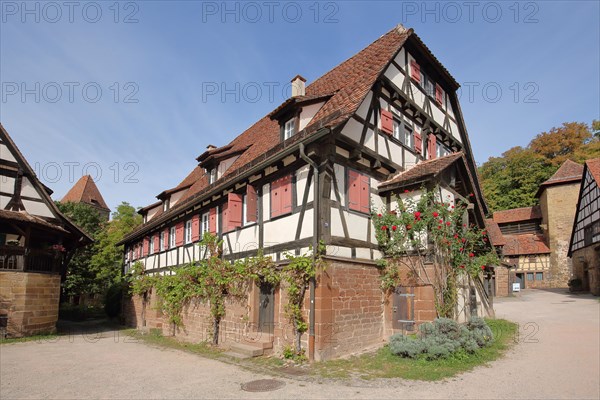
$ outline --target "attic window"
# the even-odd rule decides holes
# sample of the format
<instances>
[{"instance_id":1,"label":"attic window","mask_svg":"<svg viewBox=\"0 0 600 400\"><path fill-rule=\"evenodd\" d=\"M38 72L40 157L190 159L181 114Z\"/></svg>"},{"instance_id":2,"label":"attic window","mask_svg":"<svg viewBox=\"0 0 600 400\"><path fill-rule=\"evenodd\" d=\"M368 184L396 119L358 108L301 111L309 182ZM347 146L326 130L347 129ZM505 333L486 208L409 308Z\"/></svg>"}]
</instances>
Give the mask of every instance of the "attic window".
<instances>
[{"instance_id":1,"label":"attic window","mask_svg":"<svg viewBox=\"0 0 600 400\"><path fill-rule=\"evenodd\" d=\"M171 200L167 199L163 201L163 211L165 212L169 210L170 206L170 201Z\"/></svg>"},{"instance_id":2,"label":"attic window","mask_svg":"<svg viewBox=\"0 0 600 400\"><path fill-rule=\"evenodd\" d=\"M209 170L208 173L209 184L213 184L217 179L217 169L215 168L213 168Z\"/></svg>"},{"instance_id":3,"label":"attic window","mask_svg":"<svg viewBox=\"0 0 600 400\"><path fill-rule=\"evenodd\" d=\"M285 123L284 128L284 140L286 140L290 138L296 133L295 130L295 118L291 118Z\"/></svg>"}]
</instances>

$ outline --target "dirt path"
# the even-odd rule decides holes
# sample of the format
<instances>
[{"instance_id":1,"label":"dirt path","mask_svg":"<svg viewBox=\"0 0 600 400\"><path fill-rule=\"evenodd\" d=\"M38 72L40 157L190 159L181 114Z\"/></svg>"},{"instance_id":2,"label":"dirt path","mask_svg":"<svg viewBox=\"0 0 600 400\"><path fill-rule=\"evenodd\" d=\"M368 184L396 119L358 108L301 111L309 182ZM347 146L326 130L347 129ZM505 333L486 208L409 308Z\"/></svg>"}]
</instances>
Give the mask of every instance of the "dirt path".
<instances>
[{"instance_id":1,"label":"dirt path","mask_svg":"<svg viewBox=\"0 0 600 400\"><path fill-rule=\"evenodd\" d=\"M368 387L348 387L341 383L316 383L285 379L286 387L273 392L253 393L241 391L240 385L251 380L269 378L264 375L247 371L236 366L178 351L151 347L113 332L102 332L101 337L76 335L42 343L28 342L0 346L0 398L111 398L115 399L202 398L253 398L258 399L281 398L401 398L548 399L552 398L585 399L600 399L600 301L590 296L572 296L563 292L531 290L516 298L498 300L496 306L497 316L521 323L519 343L501 360L444 382L430 383L393 380L370 382Z\"/></svg>"}]
</instances>

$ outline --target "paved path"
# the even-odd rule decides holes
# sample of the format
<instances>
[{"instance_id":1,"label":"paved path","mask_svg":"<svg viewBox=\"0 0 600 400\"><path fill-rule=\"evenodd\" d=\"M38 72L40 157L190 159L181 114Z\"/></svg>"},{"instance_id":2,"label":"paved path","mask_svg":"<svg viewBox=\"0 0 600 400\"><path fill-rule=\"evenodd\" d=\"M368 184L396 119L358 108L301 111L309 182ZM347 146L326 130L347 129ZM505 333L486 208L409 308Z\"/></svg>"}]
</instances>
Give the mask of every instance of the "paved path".
<instances>
[{"instance_id":1,"label":"paved path","mask_svg":"<svg viewBox=\"0 0 600 400\"><path fill-rule=\"evenodd\" d=\"M166 398L249 398L258 399L281 398L378 398L410 399L414 398L533 399L600 399L600 302L595 298L583 295L575 296L559 291L529 290L514 298L498 300L496 306L497 316L521 323L520 342L501 360L446 381L433 383L392 380L371 382L375 387L349 387L341 383L325 384L285 379L287 386L274 392L250 393L239 390L242 383L267 377L229 364L174 350L160 349L136 342L112 332L104 332L99 339L92 336L61 337L54 342L9 344L0 346L0 398L52 398L56 399L79 398L143 399Z\"/></svg>"}]
</instances>

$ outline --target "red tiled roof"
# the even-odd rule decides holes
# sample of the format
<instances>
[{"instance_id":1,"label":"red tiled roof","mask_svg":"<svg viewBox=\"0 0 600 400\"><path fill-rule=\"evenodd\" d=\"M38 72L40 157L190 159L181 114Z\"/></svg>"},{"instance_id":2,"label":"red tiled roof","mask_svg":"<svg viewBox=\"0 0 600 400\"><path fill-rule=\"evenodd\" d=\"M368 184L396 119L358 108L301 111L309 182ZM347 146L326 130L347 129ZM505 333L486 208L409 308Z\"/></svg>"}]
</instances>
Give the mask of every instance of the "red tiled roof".
<instances>
[{"instance_id":1,"label":"red tiled roof","mask_svg":"<svg viewBox=\"0 0 600 400\"><path fill-rule=\"evenodd\" d=\"M499 224L515 222L524 221L535 219L541 219L542 215L540 207L537 205L532 207L526 207L513 209L498 211L493 213L493 221Z\"/></svg>"},{"instance_id":2,"label":"red tiled roof","mask_svg":"<svg viewBox=\"0 0 600 400\"><path fill-rule=\"evenodd\" d=\"M382 189L397 185L413 183L424 179L430 176L434 176L443 171L459 159L463 157L463 152L458 152L431 160L420 162L411 168L399 173L392 178L380 184L378 188Z\"/></svg>"},{"instance_id":3,"label":"red tiled roof","mask_svg":"<svg viewBox=\"0 0 600 400\"><path fill-rule=\"evenodd\" d=\"M497 223L492 219L486 219L485 224L489 239L494 246L502 246L506 245L506 240L499 227Z\"/></svg>"},{"instance_id":4,"label":"red tiled roof","mask_svg":"<svg viewBox=\"0 0 600 400\"><path fill-rule=\"evenodd\" d=\"M70 233L67 230L56 224L47 221L41 218L30 214L25 211L14 211L4 210L0 209L0 219L20 222L24 222L42 226L46 228L66 233Z\"/></svg>"},{"instance_id":5,"label":"red tiled roof","mask_svg":"<svg viewBox=\"0 0 600 400\"><path fill-rule=\"evenodd\" d=\"M583 165L577 163L567 159L551 177L547 180L541 184L536 194L536 197L539 197L544 189L549 186L560 184L569 183L579 182L582 178L583 170Z\"/></svg>"},{"instance_id":6,"label":"red tiled roof","mask_svg":"<svg viewBox=\"0 0 600 400\"><path fill-rule=\"evenodd\" d=\"M522 234L520 235L504 235L506 242L505 246L503 248L503 254L507 256L524 255L546 254L551 252L542 235L534 234Z\"/></svg>"},{"instance_id":7,"label":"red tiled roof","mask_svg":"<svg viewBox=\"0 0 600 400\"><path fill-rule=\"evenodd\" d=\"M592 175L598 186L599 185L600 187L600 158L596 158L596 159L587 160L586 163L588 169Z\"/></svg>"},{"instance_id":8,"label":"red tiled roof","mask_svg":"<svg viewBox=\"0 0 600 400\"><path fill-rule=\"evenodd\" d=\"M424 47L423 54L437 64L452 84L458 86L454 79L414 33L412 29L406 29L399 25L347 60L337 66L306 87L306 94L301 101L323 98L325 103L304 130L306 135L312 134L322 127L334 128L346 122L350 116L354 114L378 78L409 37L414 37L415 41ZM239 157L215 184L220 185L232 179L244 168L278 149L281 144L279 123L271 118L269 113L225 146L205 152L199 158L206 158L214 153L226 151L234 153L241 152ZM194 176L189 179L195 181L174 207L160 218L152 217L152 226L145 224L127 236L126 240L136 236L138 232L150 229L183 209L209 188L208 179L203 171L193 172ZM293 142L304 137L300 133L287 140ZM287 100L275 110L279 110L291 100ZM184 187L183 182L178 186Z\"/></svg>"},{"instance_id":9,"label":"red tiled roof","mask_svg":"<svg viewBox=\"0 0 600 400\"><path fill-rule=\"evenodd\" d=\"M109 211L109 209L104 200L91 176L89 174L81 177L62 199L61 202L86 203Z\"/></svg>"}]
</instances>

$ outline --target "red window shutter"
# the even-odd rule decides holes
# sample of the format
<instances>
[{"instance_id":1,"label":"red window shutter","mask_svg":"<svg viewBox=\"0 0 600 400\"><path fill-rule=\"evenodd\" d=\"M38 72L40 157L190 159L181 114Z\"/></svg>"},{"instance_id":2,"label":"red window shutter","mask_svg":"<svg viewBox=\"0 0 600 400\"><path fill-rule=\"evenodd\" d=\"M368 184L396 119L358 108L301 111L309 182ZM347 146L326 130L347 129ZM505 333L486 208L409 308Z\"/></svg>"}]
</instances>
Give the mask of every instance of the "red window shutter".
<instances>
[{"instance_id":1,"label":"red window shutter","mask_svg":"<svg viewBox=\"0 0 600 400\"><path fill-rule=\"evenodd\" d=\"M292 175L289 175L281 179L281 214L287 214L292 212Z\"/></svg>"},{"instance_id":2,"label":"red window shutter","mask_svg":"<svg viewBox=\"0 0 600 400\"><path fill-rule=\"evenodd\" d=\"M420 67L418 63L416 61L412 60L411 63L411 77L420 83L421 81Z\"/></svg>"},{"instance_id":3,"label":"red window shutter","mask_svg":"<svg viewBox=\"0 0 600 400\"><path fill-rule=\"evenodd\" d=\"M422 140L421 135L414 131L414 143L415 151L417 151L419 153L423 152L422 151Z\"/></svg>"},{"instance_id":4,"label":"red window shutter","mask_svg":"<svg viewBox=\"0 0 600 400\"><path fill-rule=\"evenodd\" d=\"M242 226L242 216L243 200L242 195L234 193L229 193L228 196L227 209L226 214L224 210L224 225L225 231L230 231Z\"/></svg>"},{"instance_id":5,"label":"red window shutter","mask_svg":"<svg viewBox=\"0 0 600 400\"><path fill-rule=\"evenodd\" d=\"M359 174L360 188L360 204L359 202L360 207L359 211L365 213L370 213L370 180L369 176L363 174Z\"/></svg>"},{"instance_id":6,"label":"red window shutter","mask_svg":"<svg viewBox=\"0 0 600 400\"><path fill-rule=\"evenodd\" d=\"M149 253L149 243L150 239L147 237L145 237L143 243L143 254L148 255Z\"/></svg>"},{"instance_id":7,"label":"red window shutter","mask_svg":"<svg viewBox=\"0 0 600 400\"><path fill-rule=\"evenodd\" d=\"M390 135L393 134L393 116L391 112L387 110L382 109L381 112L381 130L386 133Z\"/></svg>"},{"instance_id":8,"label":"red window shutter","mask_svg":"<svg viewBox=\"0 0 600 400\"><path fill-rule=\"evenodd\" d=\"M154 253L158 253L160 251L159 244L159 237L160 233L159 233L154 236Z\"/></svg>"},{"instance_id":9,"label":"red window shutter","mask_svg":"<svg viewBox=\"0 0 600 400\"><path fill-rule=\"evenodd\" d=\"M176 225L176 246L181 246L183 245L184 237L184 224L185 223L181 222Z\"/></svg>"},{"instance_id":10,"label":"red window shutter","mask_svg":"<svg viewBox=\"0 0 600 400\"><path fill-rule=\"evenodd\" d=\"M258 216L257 200L257 196L256 189L251 185L247 185L246 198L246 217L248 222L257 222Z\"/></svg>"},{"instance_id":11,"label":"red window shutter","mask_svg":"<svg viewBox=\"0 0 600 400\"><path fill-rule=\"evenodd\" d=\"M129 248L128 257L130 261L133 260L133 251L131 247Z\"/></svg>"},{"instance_id":12,"label":"red window shutter","mask_svg":"<svg viewBox=\"0 0 600 400\"><path fill-rule=\"evenodd\" d=\"M199 240L200 232L200 216L201 215L197 214L192 217L192 241L195 242Z\"/></svg>"},{"instance_id":13,"label":"red window shutter","mask_svg":"<svg viewBox=\"0 0 600 400\"><path fill-rule=\"evenodd\" d=\"M274 218L282 214L281 207L282 202L281 201L281 180L276 180L271 183L270 188L270 198L271 218Z\"/></svg>"},{"instance_id":14,"label":"red window shutter","mask_svg":"<svg viewBox=\"0 0 600 400\"><path fill-rule=\"evenodd\" d=\"M360 198L361 186L360 174L356 171L349 169L348 172L348 205L349 209L357 211L361 210Z\"/></svg>"},{"instance_id":15,"label":"red window shutter","mask_svg":"<svg viewBox=\"0 0 600 400\"><path fill-rule=\"evenodd\" d=\"M429 134L429 159L433 159L437 157L437 138L435 134Z\"/></svg>"},{"instance_id":16,"label":"red window shutter","mask_svg":"<svg viewBox=\"0 0 600 400\"><path fill-rule=\"evenodd\" d=\"M165 228L165 229L162 234L163 234L163 238L164 248L167 249L169 248L169 228Z\"/></svg>"},{"instance_id":17,"label":"red window shutter","mask_svg":"<svg viewBox=\"0 0 600 400\"><path fill-rule=\"evenodd\" d=\"M436 84L435 89L435 94L437 103L441 105L443 102L443 95L441 86L438 84Z\"/></svg>"},{"instance_id":18,"label":"red window shutter","mask_svg":"<svg viewBox=\"0 0 600 400\"><path fill-rule=\"evenodd\" d=\"M214 207L209 210L209 232L214 235L217 233L217 211L216 207Z\"/></svg>"}]
</instances>

